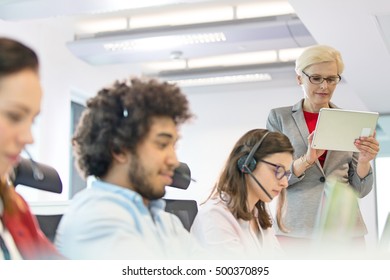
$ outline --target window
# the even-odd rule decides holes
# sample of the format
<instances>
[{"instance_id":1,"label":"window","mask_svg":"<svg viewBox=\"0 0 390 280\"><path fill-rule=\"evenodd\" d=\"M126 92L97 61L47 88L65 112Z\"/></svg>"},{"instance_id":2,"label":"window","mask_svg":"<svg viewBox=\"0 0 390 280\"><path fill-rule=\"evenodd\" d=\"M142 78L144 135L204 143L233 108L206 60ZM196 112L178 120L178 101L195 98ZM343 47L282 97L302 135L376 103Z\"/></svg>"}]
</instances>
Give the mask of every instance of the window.
<instances>
[{"instance_id":1,"label":"window","mask_svg":"<svg viewBox=\"0 0 390 280\"><path fill-rule=\"evenodd\" d=\"M80 176L75 163L75 158L73 154L73 150L71 145L70 148L70 154L71 152L70 159L70 182L69 199L70 199L77 193L82 190L86 188L86 180ZM72 101L71 104L71 134L70 132L71 137L72 137L76 128L82 113L86 107L76 102Z\"/></svg>"}]
</instances>

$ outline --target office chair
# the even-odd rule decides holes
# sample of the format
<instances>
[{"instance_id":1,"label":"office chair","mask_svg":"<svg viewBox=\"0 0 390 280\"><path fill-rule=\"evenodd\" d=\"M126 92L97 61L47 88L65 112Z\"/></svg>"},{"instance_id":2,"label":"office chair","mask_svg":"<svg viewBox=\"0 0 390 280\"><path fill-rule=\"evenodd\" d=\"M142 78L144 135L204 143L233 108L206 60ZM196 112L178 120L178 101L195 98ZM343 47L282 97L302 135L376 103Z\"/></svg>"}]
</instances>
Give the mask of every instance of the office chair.
<instances>
[{"instance_id":1,"label":"office chair","mask_svg":"<svg viewBox=\"0 0 390 280\"><path fill-rule=\"evenodd\" d=\"M61 219L63 215L64 214L57 214L53 215L35 215L38 221L40 227L42 231L49 240L53 242L56 234L57 228Z\"/></svg>"},{"instance_id":2,"label":"office chair","mask_svg":"<svg viewBox=\"0 0 390 280\"><path fill-rule=\"evenodd\" d=\"M18 165L14 168L14 172L12 180L15 187L22 185L46 191L57 193L62 193L62 182L57 171L50 166L40 163L34 161L29 159L22 158ZM62 214L56 214L54 215L35 215L42 231L47 236L49 240L53 241L55 236L56 231L61 218L62 218Z\"/></svg>"},{"instance_id":3,"label":"office chair","mask_svg":"<svg viewBox=\"0 0 390 280\"><path fill-rule=\"evenodd\" d=\"M196 216L198 211L197 202L194 200L180 200L168 199L164 199L166 203L165 211L166 211L175 215L180 219L184 227L189 231Z\"/></svg>"},{"instance_id":4,"label":"office chair","mask_svg":"<svg viewBox=\"0 0 390 280\"><path fill-rule=\"evenodd\" d=\"M18 185L23 185L46 191L57 193L62 193L62 182L57 171L53 167L40 163L34 161L29 159L22 158L18 165L14 169L13 183L15 187Z\"/></svg>"},{"instance_id":5,"label":"office chair","mask_svg":"<svg viewBox=\"0 0 390 280\"><path fill-rule=\"evenodd\" d=\"M196 215L198 211L197 202L194 200L184 200L164 199L166 203L165 211L169 212L177 216L181 221L184 227L189 231L191 227ZM180 165L175 170L172 182L171 187L182 189L187 189L191 181L195 181L191 177L191 171L186 163L180 162Z\"/></svg>"}]
</instances>

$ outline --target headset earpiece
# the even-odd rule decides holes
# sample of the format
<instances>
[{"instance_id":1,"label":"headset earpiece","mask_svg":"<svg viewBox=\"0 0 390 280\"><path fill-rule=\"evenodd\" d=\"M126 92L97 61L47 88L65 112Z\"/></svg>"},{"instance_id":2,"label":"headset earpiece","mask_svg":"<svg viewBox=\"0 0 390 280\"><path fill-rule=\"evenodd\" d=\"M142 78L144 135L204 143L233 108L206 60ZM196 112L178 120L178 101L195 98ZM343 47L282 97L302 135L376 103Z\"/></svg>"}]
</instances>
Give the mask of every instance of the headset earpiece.
<instances>
[{"instance_id":1,"label":"headset earpiece","mask_svg":"<svg viewBox=\"0 0 390 280\"><path fill-rule=\"evenodd\" d=\"M266 136L270 133L269 132L268 130L263 136L252 148L248 155L245 155L239 158L237 162L238 167L241 172L245 174L251 173L255 170L257 162L254 156L255 153L261 145Z\"/></svg>"},{"instance_id":2,"label":"headset earpiece","mask_svg":"<svg viewBox=\"0 0 390 280\"><path fill-rule=\"evenodd\" d=\"M271 200L274 198L268 192L261 184L254 174L252 174L256 167L257 163L256 158L255 160L254 155L256 152L260 147L263 141L270 132L268 130L259 141L254 145L249 153L249 154L241 156L237 161L237 165L242 174L247 174L253 178L253 179L256 183L261 189L269 198ZM243 187L245 188L244 176L242 176L243 180Z\"/></svg>"},{"instance_id":3,"label":"headset earpiece","mask_svg":"<svg viewBox=\"0 0 390 280\"><path fill-rule=\"evenodd\" d=\"M238 167L241 172L246 174L249 173L248 169L252 172L255 170L257 162L253 157L247 164L245 168L245 163L248 157L248 155L245 155L240 158L239 159L237 163L238 163Z\"/></svg>"}]
</instances>

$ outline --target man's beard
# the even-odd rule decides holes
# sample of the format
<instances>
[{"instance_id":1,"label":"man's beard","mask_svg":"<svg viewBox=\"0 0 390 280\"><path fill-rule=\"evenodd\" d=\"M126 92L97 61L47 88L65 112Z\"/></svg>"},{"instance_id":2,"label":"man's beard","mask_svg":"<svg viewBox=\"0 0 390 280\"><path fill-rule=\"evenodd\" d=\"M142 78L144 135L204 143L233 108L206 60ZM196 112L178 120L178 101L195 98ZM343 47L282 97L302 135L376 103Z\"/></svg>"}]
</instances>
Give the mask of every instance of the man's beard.
<instances>
[{"instance_id":1,"label":"man's beard","mask_svg":"<svg viewBox=\"0 0 390 280\"><path fill-rule=\"evenodd\" d=\"M153 187L151 181L150 183L151 174L148 174L147 170L143 167L137 155L133 153L130 163L128 176L134 190L138 193L144 198L149 200L153 200L162 198L165 194L165 188L159 189L156 189L160 187L158 186Z\"/></svg>"}]
</instances>

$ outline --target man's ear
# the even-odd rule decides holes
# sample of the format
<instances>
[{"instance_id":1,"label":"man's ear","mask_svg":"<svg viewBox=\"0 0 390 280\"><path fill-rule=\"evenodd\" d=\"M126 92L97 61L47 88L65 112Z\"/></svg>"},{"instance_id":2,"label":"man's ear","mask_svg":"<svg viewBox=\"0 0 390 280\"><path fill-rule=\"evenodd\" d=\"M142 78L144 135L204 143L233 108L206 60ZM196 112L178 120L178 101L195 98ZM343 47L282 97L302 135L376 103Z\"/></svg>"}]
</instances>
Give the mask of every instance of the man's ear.
<instances>
[{"instance_id":1,"label":"man's ear","mask_svg":"<svg viewBox=\"0 0 390 280\"><path fill-rule=\"evenodd\" d=\"M122 163L126 163L128 160L128 155L129 157L128 153L122 152L117 152L117 153L112 151L112 156L114 160L115 161L122 164Z\"/></svg>"}]
</instances>

